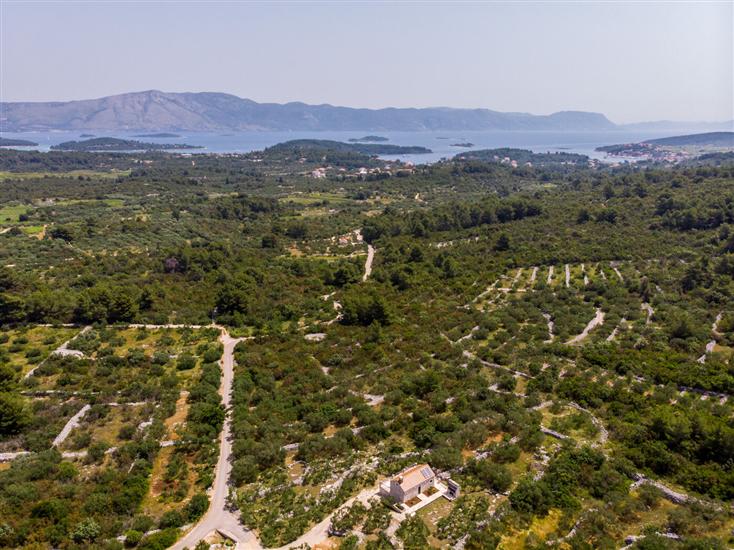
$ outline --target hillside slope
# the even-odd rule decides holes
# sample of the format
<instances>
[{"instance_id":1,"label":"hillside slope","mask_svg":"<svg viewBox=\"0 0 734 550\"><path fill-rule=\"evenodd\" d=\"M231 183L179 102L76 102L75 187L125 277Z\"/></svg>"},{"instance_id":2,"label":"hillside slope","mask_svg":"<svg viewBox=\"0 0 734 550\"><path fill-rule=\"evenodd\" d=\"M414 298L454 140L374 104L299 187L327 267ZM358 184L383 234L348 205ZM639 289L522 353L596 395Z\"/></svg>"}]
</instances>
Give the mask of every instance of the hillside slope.
<instances>
[{"instance_id":1,"label":"hillside slope","mask_svg":"<svg viewBox=\"0 0 734 550\"><path fill-rule=\"evenodd\" d=\"M706 133L677 136L648 140L645 142L652 144L664 146L678 146L701 145L706 145L720 147L734 147L734 132L710 132Z\"/></svg>"}]
</instances>

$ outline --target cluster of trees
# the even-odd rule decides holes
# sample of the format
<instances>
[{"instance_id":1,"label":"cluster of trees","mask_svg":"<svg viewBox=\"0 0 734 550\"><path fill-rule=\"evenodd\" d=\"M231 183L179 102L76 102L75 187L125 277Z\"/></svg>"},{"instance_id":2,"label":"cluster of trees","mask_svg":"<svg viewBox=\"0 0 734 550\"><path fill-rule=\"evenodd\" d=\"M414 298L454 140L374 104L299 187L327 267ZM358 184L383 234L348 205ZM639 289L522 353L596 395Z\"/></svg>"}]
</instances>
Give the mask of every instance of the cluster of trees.
<instances>
[{"instance_id":1,"label":"cluster of trees","mask_svg":"<svg viewBox=\"0 0 734 550\"><path fill-rule=\"evenodd\" d=\"M390 323L391 315L389 306L383 296L376 292L368 293L360 289L354 289L349 295L345 296L342 305L342 323L348 325L357 325L368 326L374 323L381 325L385 325Z\"/></svg>"},{"instance_id":2,"label":"cluster of trees","mask_svg":"<svg viewBox=\"0 0 734 550\"><path fill-rule=\"evenodd\" d=\"M189 405L181 449L174 452L169 468L177 459L183 471L187 468L181 455L192 456L197 465L197 480L200 490L204 490L210 486L213 481L213 473L218 453L218 437L224 423L225 413L219 392L221 380L221 369L218 362L223 350L221 344L214 344L201 351L202 358L201 371L189 391L188 401ZM179 472L170 476L177 481L179 494L185 495L189 489L184 476ZM182 521L179 526L186 522Z\"/></svg>"},{"instance_id":3,"label":"cluster of trees","mask_svg":"<svg viewBox=\"0 0 734 550\"><path fill-rule=\"evenodd\" d=\"M528 150L512 148L497 148L495 149L477 150L469 151L456 155L456 160L478 161L492 163L503 163L507 159L513 160L520 164L530 163L534 166L550 167L557 166L573 165L586 166L589 161L589 156L566 152L538 153Z\"/></svg>"},{"instance_id":4,"label":"cluster of trees","mask_svg":"<svg viewBox=\"0 0 734 550\"><path fill-rule=\"evenodd\" d=\"M551 507L564 508L575 508L579 506L578 498L579 488L588 491L592 497L605 501L612 500L612 493L624 494L627 490L628 477L629 471L621 464L610 463L602 453L589 447L583 447L579 449L564 449L551 461L545 474L541 479L535 480L530 477L522 478L510 494L509 499L513 510L530 515L545 516Z\"/></svg>"},{"instance_id":5,"label":"cluster of trees","mask_svg":"<svg viewBox=\"0 0 734 550\"><path fill-rule=\"evenodd\" d=\"M59 548L73 548L80 544L92 544L118 535L121 524L131 522L148 490L148 480L151 462L159 448L157 440L144 439L127 442L115 455L112 465L104 470L104 475L88 477L81 474L77 466L63 459L57 450L47 450L15 461L10 469L0 472L0 504L7 512L0 521L0 544L7 547L19 547L32 541L44 540Z\"/></svg>"},{"instance_id":6,"label":"cluster of trees","mask_svg":"<svg viewBox=\"0 0 734 550\"><path fill-rule=\"evenodd\" d=\"M540 205L533 201L517 199L508 200L486 200L478 204L457 203L435 208L430 211L416 211L407 215L386 209L385 213L366 222L362 232L366 242L372 242L384 236L395 237L405 233L416 237L424 237L431 233L466 229L486 225L500 224L540 215L542 211Z\"/></svg>"}]
</instances>

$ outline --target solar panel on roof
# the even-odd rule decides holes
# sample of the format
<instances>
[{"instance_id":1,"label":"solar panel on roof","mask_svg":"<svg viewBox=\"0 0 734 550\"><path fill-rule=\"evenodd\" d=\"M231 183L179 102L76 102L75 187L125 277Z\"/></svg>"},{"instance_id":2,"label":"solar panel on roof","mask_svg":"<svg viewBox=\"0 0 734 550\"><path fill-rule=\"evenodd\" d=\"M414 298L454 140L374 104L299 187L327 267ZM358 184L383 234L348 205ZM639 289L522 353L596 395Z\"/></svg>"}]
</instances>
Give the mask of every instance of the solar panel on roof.
<instances>
[{"instance_id":1,"label":"solar panel on roof","mask_svg":"<svg viewBox=\"0 0 734 550\"><path fill-rule=\"evenodd\" d=\"M425 467L421 469L421 473L425 479L427 479L431 477L431 471L429 467Z\"/></svg>"}]
</instances>

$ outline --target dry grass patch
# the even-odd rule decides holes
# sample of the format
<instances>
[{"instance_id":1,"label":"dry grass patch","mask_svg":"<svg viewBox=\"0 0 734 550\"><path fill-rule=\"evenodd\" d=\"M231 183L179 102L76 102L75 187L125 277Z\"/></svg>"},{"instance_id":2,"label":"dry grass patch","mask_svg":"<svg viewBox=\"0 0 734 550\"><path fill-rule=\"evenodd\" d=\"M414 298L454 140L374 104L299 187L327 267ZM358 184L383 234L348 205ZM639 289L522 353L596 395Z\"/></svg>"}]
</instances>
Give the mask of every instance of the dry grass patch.
<instances>
[{"instance_id":1,"label":"dry grass patch","mask_svg":"<svg viewBox=\"0 0 734 550\"><path fill-rule=\"evenodd\" d=\"M498 547L501 550L523 550L526 546L526 540L531 534L541 540L545 540L550 535L556 532L560 520L562 516L562 512L557 509L552 509L544 518L534 518L530 526L527 530L517 532L503 536Z\"/></svg>"},{"instance_id":2,"label":"dry grass patch","mask_svg":"<svg viewBox=\"0 0 734 550\"><path fill-rule=\"evenodd\" d=\"M165 420L164 424L166 428L166 440L178 440L180 436L179 436L177 428L185 423L188 413L189 407L188 398L189 392L182 390L176 403L176 409L173 415L172 415Z\"/></svg>"},{"instance_id":3,"label":"dry grass patch","mask_svg":"<svg viewBox=\"0 0 734 550\"><path fill-rule=\"evenodd\" d=\"M436 532L437 528L437 524L439 520L447 516L451 511L455 503L445 498L439 498L416 512L426 525L432 534Z\"/></svg>"}]
</instances>

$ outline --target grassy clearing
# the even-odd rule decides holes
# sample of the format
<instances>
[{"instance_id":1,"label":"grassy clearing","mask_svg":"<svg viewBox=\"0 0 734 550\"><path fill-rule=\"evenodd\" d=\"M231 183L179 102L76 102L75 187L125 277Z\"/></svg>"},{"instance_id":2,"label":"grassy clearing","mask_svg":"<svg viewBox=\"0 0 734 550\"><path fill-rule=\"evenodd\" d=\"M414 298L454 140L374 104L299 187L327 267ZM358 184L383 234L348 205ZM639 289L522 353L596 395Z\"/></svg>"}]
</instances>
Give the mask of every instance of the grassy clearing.
<instances>
[{"instance_id":1,"label":"grassy clearing","mask_svg":"<svg viewBox=\"0 0 734 550\"><path fill-rule=\"evenodd\" d=\"M166 419L165 424L167 431L165 439L170 440L178 440L179 438L178 427L183 425L188 414L189 407L188 398L188 392L182 391L176 403L176 409L173 415Z\"/></svg>"},{"instance_id":2,"label":"grassy clearing","mask_svg":"<svg viewBox=\"0 0 734 550\"><path fill-rule=\"evenodd\" d=\"M87 199L65 200L61 200L54 202L54 206L68 206L82 204L87 204L104 205L109 207L118 208L124 206L124 200L117 198L106 198L104 199Z\"/></svg>"},{"instance_id":3,"label":"grassy clearing","mask_svg":"<svg viewBox=\"0 0 734 550\"><path fill-rule=\"evenodd\" d=\"M7 205L0 208L0 223L8 223L6 222L16 223L20 221L19 219L20 215L26 214L30 208L26 205Z\"/></svg>"},{"instance_id":4,"label":"grassy clearing","mask_svg":"<svg viewBox=\"0 0 734 550\"><path fill-rule=\"evenodd\" d=\"M191 458L186 458L186 472L185 479L177 479L177 483L184 483L187 487L186 495L181 494L180 498L167 495L168 489L166 485L165 476L167 467L173 458L176 451L175 447L167 447L161 449L154 462L150 480L150 489L143 502L142 507L145 514L158 519L166 512L170 510L180 508L182 504L188 501L198 489L196 485L197 473Z\"/></svg>"},{"instance_id":5,"label":"grassy clearing","mask_svg":"<svg viewBox=\"0 0 734 550\"><path fill-rule=\"evenodd\" d=\"M513 479L517 480L529 471L531 463L533 462L533 454L523 451L522 451L519 458L515 462L507 464L508 469L512 475Z\"/></svg>"},{"instance_id":6,"label":"grassy clearing","mask_svg":"<svg viewBox=\"0 0 734 550\"><path fill-rule=\"evenodd\" d=\"M40 235L43 231L45 226L43 225L29 225L25 226L22 226L21 229L24 233L30 236L36 236Z\"/></svg>"},{"instance_id":7,"label":"grassy clearing","mask_svg":"<svg viewBox=\"0 0 734 550\"><path fill-rule=\"evenodd\" d=\"M632 535L639 535L647 525L666 525L668 514L679 506L661 497L653 508L645 511L637 512L634 519L632 519L625 524L623 528L622 538Z\"/></svg>"},{"instance_id":8,"label":"grassy clearing","mask_svg":"<svg viewBox=\"0 0 734 550\"><path fill-rule=\"evenodd\" d=\"M448 515L451 511L454 505L454 503L445 498L439 498L430 504L422 508L417 512L418 516L422 519L433 535L436 532L438 521Z\"/></svg>"},{"instance_id":9,"label":"grassy clearing","mask_svg":"<svg viewBox=\"0 0 734 550\"><path fill-rule=\"evenodd\" d=\"M89 434L89 444L103 442L114 447L124 444L126 440L120 438L120 432L123 426L130 425L136 427L147 418L148 412L146 407L138 405L133 406L123 405L115 407L110 407L103 418L87 422L83 420L81 426L73 432L63 445L63 450L80 450L87 447L77 447L73 444L77 438Z\"/></svg>"},{"instance_id":10,"label":"grassy clearing","mask_svg":"<svg viewBox=\"0 0 734 550\"><path fill-rule=\"evenodd\" d=\"M301 217L321 217L326 216L332 213L330 209L322 207L317 207L315 208L308 208L301 213Z\"/></svg>"}]
</instances>

